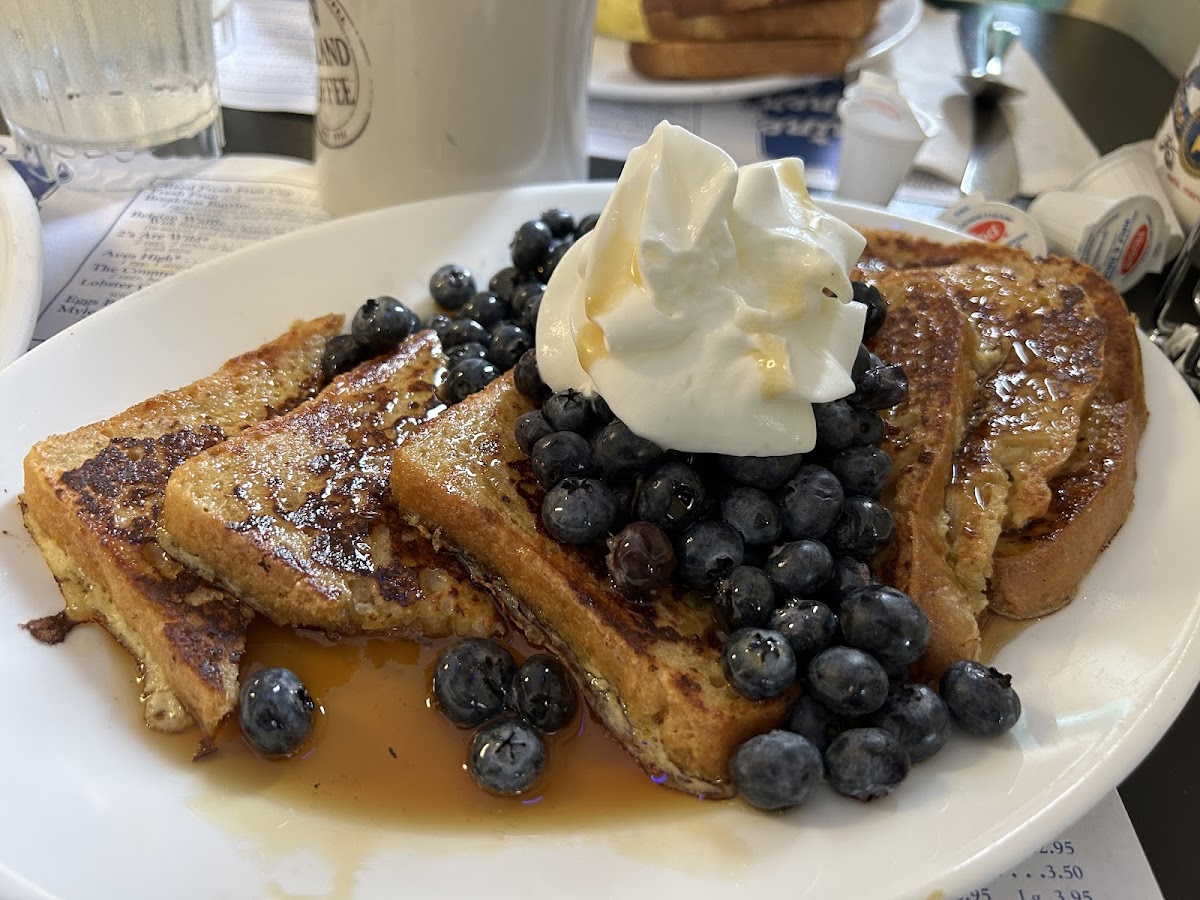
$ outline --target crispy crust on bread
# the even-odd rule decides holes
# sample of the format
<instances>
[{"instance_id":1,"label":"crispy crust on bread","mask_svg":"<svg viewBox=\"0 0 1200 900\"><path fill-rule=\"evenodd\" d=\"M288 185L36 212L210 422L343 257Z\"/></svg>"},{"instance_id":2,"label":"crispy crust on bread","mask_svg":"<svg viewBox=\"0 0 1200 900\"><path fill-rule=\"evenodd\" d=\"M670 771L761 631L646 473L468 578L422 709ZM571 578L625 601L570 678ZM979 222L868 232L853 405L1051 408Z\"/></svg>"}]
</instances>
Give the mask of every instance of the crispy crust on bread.
<instances>
[{"instance_id":1,"label":"crispy crust on bread","mask_svg":"<svg viewBox=\"0 0 1200 900\"><path fill-rule=\"evenodd\" d=\"M681 590L664 591L651 604L631 604L618 595L608 579L602 548L563 545L552 539L540 524L541 490L512 436L516 419L532 405L513 388L511 376L505 376L420 428L396 452L392 476L393 499L437 538L464 555L479 579L484 579L530 639L557 652L574 673L594 714L642 766L674 788L713 797L732 796L728 756L744 740L779 724L795 695L759 702L745 701L728 686L721 667L721 643L709 601Z\"/></svg>"},{"instance_id":2,"label":"crispy crust on bread","mask_svg":"<svg viewBox=\"0 0 1200 900\"><path fill-rule=\"evenodd\" d=\"M334 380L321 394L286 415L265 422L203 452L176 468L167 484L159 533L162 545L189 568L223 587L275 623L313 628L337 635L385 634L419 638L503 635L505 626L489 595L473 585L458 559L434 549L429 540L406 522L390 502L388 485L393 451L412 429L444 408L436 393L435 380L445 360L435 334L426 330L410 338L394 354L369 361Z\"/></svg>"},{"instance_id":3,"label":"crispy crust on bread","mask_svg":"<svg viewBox=\"0 0 1200 900\"><path fill-rule=\"evenodd\" d=\"M71 620L100 622L138 661L143 671L146 723L159 730L179 731L195 720L207 741L236 703L238 671L249 613L227 595L200 580L167 557L154 538L164 487L172 470L189 457L256 422L285 411L313 395L321 385L321 357L326 340L341 329L342 316L329 316L294 326L278 339L225 363L216 373L182 388L157 395L109 419L37 443L25 457L22 507L27 527L59 583Z\"/></svg>"},{"instance_id":4,"label":"crispy crust on bread","mask_svg":"<svg viewBox=\"0 0 1200 900\"><path fill-rule=\"evenodd\" d=\"M812 38L860 38L870 29L878 9L878 0L811 0L805 3L767 6L738 13L681 14L674 9L671 0L645 0L646 21L653 40L706 41L739 41L790 40Z\"/></svg>"},{"instance_id":5,"label":"crispy crust on bread","mask_svg":"<svg viewBox=\"0 0 1200 900\"><path fill-rule=\"evenodd\" d=\"M690 41L671 40L629 44L630 62L634 70L648 78L666 80L715 79L780 75L835 74L843 71L857 43L851 38L807 38L790 40Z\"/></svg>"}]
</instances>

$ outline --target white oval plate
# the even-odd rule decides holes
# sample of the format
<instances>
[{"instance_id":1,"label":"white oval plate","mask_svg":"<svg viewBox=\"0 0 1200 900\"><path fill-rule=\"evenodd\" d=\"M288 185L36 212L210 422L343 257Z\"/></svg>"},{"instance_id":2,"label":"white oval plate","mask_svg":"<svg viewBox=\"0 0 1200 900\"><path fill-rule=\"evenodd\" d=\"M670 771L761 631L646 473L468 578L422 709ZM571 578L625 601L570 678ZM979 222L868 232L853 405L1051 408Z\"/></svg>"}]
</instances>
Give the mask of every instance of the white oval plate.
<instances>
[{"instance_id":1,"label":"white oval plate","mask_svg":"<svg viewBox=\"0 0 1200 900\"><path fill-rule=\"evenodd\" d=\"M23 180L4 158L0 157L0 369L26 351L32 337L40 304L43 278L42 264L43 260L40 217L34 200Z\"/></svg>"},{"instance_id":2,"label":"white oval plate","mask_svg":"<svg viewBox=\"0 0 1200 900\"><path fill-rule=\"evenodd\" d=\"M1014 674L1026 711L1012 734L991 742L956 734L941 754L917 767L895 795L863 805L821 788L807 807L785 815L762 815L737 802L697 804L693 814L535 834L460 835L350 820L216 788L195 766L171 761L135 728L137 698L128 663L100 629L80 628L61 647L41 647L15 625L63 608L55 583L22 526L18 505L22 457L34 441L117 412L153 393L206 375L226 359L278 334L295 318L354 309L364 297L385 292L414 302L424 297L431 270L455 260L486 274L502 266L515 225L556 204L582 213L599 209L611 186L586 183L459 197L384 210L297 232L182 273L115 304L39 346L0 373L0 400L7 426L0 430L0 591L7 619L0 631L0 681L6 691L5 736L0 743L0 895L8 899L60 896L175 897L351 894L364 897L469 895L536 897L765 897L785 885L789 897L882 898L948 896L979 885L1073 823L1125 777L1161 737L1197 684L1200 563L1191 526L1200 498L1191 450L1200 445L1200 408L1158 350L1144 345L1150 420L1140 458L1136 508L1069 608L1025 631L1001 652L997 664ZM944 228L832 201L826 206L856 226L897 227L940 240L959 237Z\"/></svg>"},{"instance_id":3,"label":"white oval plate","mask_svg":"<svg viewBox=\"0 0 1200 900\"><path fill-rule=\"evenodd\" d=\"M816 81L825 76L777 76L725 79L674 81L649 79L636 72L630 65L627 42L599 35L594 38L589 93L595 99L634 102L710 102L755 97L792 89ZM853 72L887 52L912 32L920 21L921 0L886 0L880 7L873 28L863 40L863 49L852 57L845 71Z\"/></svg>"}]
</instances>

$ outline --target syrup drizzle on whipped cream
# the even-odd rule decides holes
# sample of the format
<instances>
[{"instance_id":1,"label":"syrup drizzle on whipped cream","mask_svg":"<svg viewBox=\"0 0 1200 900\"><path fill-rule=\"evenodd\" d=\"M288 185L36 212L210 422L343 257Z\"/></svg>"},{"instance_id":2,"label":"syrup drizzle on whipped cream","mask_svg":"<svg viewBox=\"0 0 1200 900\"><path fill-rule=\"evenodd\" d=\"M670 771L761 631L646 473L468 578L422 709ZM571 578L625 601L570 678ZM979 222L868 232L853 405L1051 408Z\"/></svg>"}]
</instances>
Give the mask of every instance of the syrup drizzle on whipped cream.
<instances>
[{"instance_id":1,"label":"syrup drizzle on whipped cream","mask_svg":"<svg viewBox=\"0 0 1200 900\"><path fill-rule=\"evenodd\" d=\"M665 121L631 154L594 230L576 242L555 270L543 300L537 328L538 366L543 379L553 390L572 388L603 396L615 413L636 433L670 449L747 456L783 455L811 450L816 438L811 404L838 399L852 393L851 370L862 336L866 307L854 302L848 275L865 246L861 234L814 205L805 188L801 160L785 159L738 167L723 150Z\"/></svg>"}]
</instances>

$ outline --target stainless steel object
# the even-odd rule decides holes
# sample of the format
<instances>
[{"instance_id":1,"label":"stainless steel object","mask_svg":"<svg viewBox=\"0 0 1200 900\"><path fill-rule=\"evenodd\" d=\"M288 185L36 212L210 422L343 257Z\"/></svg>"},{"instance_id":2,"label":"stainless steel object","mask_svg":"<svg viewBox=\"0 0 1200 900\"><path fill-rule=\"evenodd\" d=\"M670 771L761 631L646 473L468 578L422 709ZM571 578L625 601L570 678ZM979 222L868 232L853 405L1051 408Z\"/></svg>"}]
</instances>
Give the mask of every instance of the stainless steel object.
<instances>
[{"instance_id":1,"label":"stainless steel object","mask_svg":"<svg viewBox=\"0 0 1200 900\"><path fill-rule=\"evenodd\" d=\"M1200 329L1190 322L1182 321L1185 317L1194 319L1196 315L1188 316L1186 306L1180 308L1179 301L1190 300L1195 314L1200 312L1200 219L1193 226L1158 295L1154 310L1155 326L1149 337L1168 357L1194 392L1200 397Z\"/></svg>"},{"instance_id":2,"label":"stainless steel object","mask_svg":"<svg viewBox=\"0 0 1200 900\"><path fill-rule=\"evenodd\" d=\"M1020 92L1003 82L1003 59L1010 46L1020 35L1019 27L1010 22L993 19L986 13L975 27L963 26L961 38L967 72L960 80L972 98L973 136L969 158L960 187L965 194L981 193L988 200L1009 201L1019 193L1019 171L1014 143L1002 103L1005 98Z\"/></svg>"}]
</instances>

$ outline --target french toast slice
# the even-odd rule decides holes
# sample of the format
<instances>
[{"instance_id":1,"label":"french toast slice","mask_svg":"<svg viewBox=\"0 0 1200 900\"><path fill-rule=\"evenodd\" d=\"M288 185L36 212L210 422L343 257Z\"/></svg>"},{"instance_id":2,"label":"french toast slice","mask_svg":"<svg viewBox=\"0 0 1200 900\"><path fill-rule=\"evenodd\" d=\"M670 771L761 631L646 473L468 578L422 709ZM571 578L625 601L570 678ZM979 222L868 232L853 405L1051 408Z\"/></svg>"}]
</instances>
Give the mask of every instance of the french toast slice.
<instances>
[{"instance_id":1,"label":"french toast slice","mask_svg":"<svg viewBox=\"0 0 1200 900\"><path fill-rule=\"evenodd\" d=\"M59 639L70 623L97 621L136 658L141 668L145 719L150 728L177 732L196 722L206 743L237 701L239 663L250 613L226 593L204 582L166 556L154 533L168 476L184 460L257 422L286 411L317 393L322 383L322 356L326 341L341 329L343 316L333 315L296 325L276 340L226 362L214 373L180 389L163 392L108 419L37 443L25 457L22 508L26 527L41 550L62 591L66 610L57 617L61 629L30 628L36 634L57 631Z\"/></svg>"},{"instance_id":2,"label":"french toast slice","mask_svg":"<svg viewBox=\"0 0 1200 900\"><path fill-rule=\"evenodd\" d=\"M882 501L892 510L895 524L893 540L874 562L878 577L906 591L928 615L931 625L931 641L917 668L917 675L935 678L955 660L978 657L981 641L979 623L950 564L944 491L951 478L954 455L966 432L977 394L977 336L939 279L937 270L921 269L886 273L872 280L889 303L885 321L870 346L890 361L903 361L909 387L906 402L884 413L886 428L884 447L893 463Z\"/></svg>"},{"instance_id":3,"label":"french toast slice","mask_svg":"<svg viewBox=\"0 0 1200 900\"><path fill-rule=\"evenodd\" d=\"M870 281L886 270L925 267L947 283L963 279L963 267L1000 285L1023 281L1022 301L1066 311L1050 318L1050 329L1043 337L1062 337L1082 364L1066 373L1076 392L1067 398L1066 429L1060 420L1035 441L1055 438L1030 455L1019 492L1012 492L990 553L979 565L986 581L987 610L1012 618L1032 618L1052 612L1069 602L1082 578L1123 523L1132 505L1137 447L1147 417L1136 328L1120 296L1097 272L1078 262L1053 257L1035 261L1020 251L981 242L942 244L897 232L866 230L867 243L858 274ZM1025 341L1014 349L1011 334L1004 334L1005 316L979 316L979 301L968 296L960 282L956 294L970 321L979 321L981 336L992 341L994 366L990 395L995 402L1006 372L1033 374L1045 363L1035 360L1027 367L1019 356L1030 347ZM1035 423L1019 416L996 420L1010 426ZM960 505L974 501L974 492L959 488ZM977 419L987 419L982 406Z\"/></svg>"},{"instance_id":4,"label":"french toast slice","mask_svg":"<svg viewBox=\"0 0 1200 900\"><path fill-rule=\"evenodd\" d=\"M428 538L404 521L388 497L392 452L414 427L444 409L434 384L446 361L435 333L426 330L408 339L395 353L366 362L333 380L323 392L286 415L264 422L200 453L175 469L166 487L158 536L168 553L201 576L223 588L277 624L308 627L339 635L399 634L407 637L500 636L505 626L489 595L471 583L459 560L434 548Z\"/></svg>"},{"instance_id":5,"label":"french toast slice","mask_svg":"<svg viewBox=\"0 0 1200 900\"><path fill-rule=\"evenodd\" d=\"M649 604L633 604L622 598L611 585L601 547L564 545L550 537L540 521L542 491L512 434L517 417L533 407L505 375L417 430L396 450L390 487L397 506L410 512L435 539L455 549L496 596L531 642L552 649L572 669L592 711L609 732L647 771L673 788L712 797L733 796L727 760L739 743L780 724L795 694L759 702L743 699L728 686L721 666L721 644L710 601L680 589L665 590Z\"/></svg>"},{"instance_id":6,"label":"french toast slice","mask_svg":"<svg viewBox=\"0 0 1200 900\"><path fill-rule=\"evenodd\" d=\"M680 14L676 0L642 0L650 36L655 40L717 41L790 40L808 38L860 38L870 29L878 9L878 0L809 0L805 3L767 6L735 13Z\"/></svg>"},{"instance_id":7,"label":"french toast slice","mask_svg":"<svg viewBox=\"0 0 1200 900\"><path fill-rule=\"evenodd\" d=\"M716 79L778 75L809 75L842 73L858 43L852 38L811 37L813 38L722 41L700 40L661 40L631 43L628 50L631 67L640 74L653 79L668 80Z\"/></svg>"}]
</instances>

